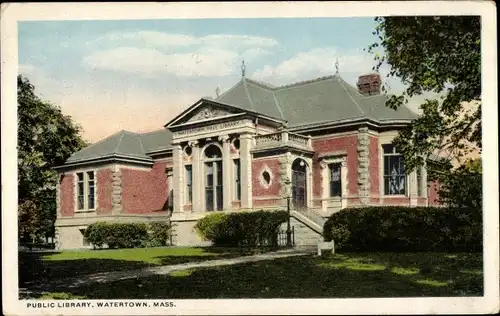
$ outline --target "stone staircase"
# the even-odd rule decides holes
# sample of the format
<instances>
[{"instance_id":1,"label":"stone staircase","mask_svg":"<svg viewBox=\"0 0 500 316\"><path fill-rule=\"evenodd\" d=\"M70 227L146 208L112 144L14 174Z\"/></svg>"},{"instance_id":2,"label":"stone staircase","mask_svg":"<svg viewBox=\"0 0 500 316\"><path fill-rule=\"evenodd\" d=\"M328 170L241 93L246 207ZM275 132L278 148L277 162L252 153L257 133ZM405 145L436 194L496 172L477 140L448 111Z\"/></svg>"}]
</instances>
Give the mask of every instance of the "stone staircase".
<instances>
[{"instance_id":1,"label":"stone staircase","mask_svg":"<svg viewBox=\"0 0 500 316\"><path fill-rule=\"evenodd\" d=\"M313 210L309 209L303 210L291 210L290 214L292 219L291 222L294 227L295 231L295 245L300 246L317 245L318 242L323 240L323 226L326 219L319 214Z\"/></svg>"}]
</instances>

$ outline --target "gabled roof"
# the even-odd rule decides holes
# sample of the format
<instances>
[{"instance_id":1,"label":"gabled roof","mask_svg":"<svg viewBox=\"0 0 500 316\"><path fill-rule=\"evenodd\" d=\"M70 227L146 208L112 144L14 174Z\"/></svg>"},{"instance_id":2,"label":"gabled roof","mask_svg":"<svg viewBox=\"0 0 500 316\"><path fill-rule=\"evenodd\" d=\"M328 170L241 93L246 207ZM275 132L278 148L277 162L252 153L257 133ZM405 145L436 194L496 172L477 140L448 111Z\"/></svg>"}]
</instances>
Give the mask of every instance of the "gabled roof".
<instances>
[{"instance_id":1,"label":"gabled roof","mask_svg":"<svg viewBox=\"0 0 500 316\"><path fill-rule=\"evenodd\" d=\"M403 105L397 111L384 106L388 96L383 95L367 96L363 95L337 75L334 75L277 87L250 79L244 77L234 86L219 97L216 101L229 104L242 109L258 112L269 116L286 120L290 128L317 123L341 121L353 119L367 119L381 123L399 120L411 120L417 118L416 114Z\"/></svg>"},{"instance_id":2,"label":"gabled roof","mask_svg":"<svg viewBox=\"0 0 500 316\"><path fill-rule=\"evenodd\" d=\"M151 152L170 149L171 145L172 135L170 131L165 129L141 134L123 130L85 148L75 153L67 159L65 165L78 163L85 161L94 161L104 159L127 159L142 162L152 162L152 158L147 154Z\"/></svg>"}]
</instances>

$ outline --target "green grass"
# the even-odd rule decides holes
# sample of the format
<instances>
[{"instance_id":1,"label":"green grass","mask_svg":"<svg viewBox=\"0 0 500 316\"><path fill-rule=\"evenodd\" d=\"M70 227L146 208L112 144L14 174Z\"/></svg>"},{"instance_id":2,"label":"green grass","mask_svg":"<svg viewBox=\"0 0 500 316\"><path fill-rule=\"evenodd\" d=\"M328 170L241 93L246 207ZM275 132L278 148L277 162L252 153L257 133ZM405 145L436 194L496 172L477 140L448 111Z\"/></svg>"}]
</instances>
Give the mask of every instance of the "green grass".
<instances>
[{"instance_id":1,"label":"green grass","mask_svg":"<svg viewBox=\"0 0 500 316\"><path fill-rule=\"evenodd\" d=\"M207 248L189 247L173 247L169 248L148 248L126 249L67 251L51 253L19 253L19 282L21 287L25 287L31 284L42 284L55 279L78 277L95 273L140 269L153 266L168 265L236 257L269 251L273 249L220 248L212 247Z\"/></svg>"},{"instance_id":2,"label":"green grass","mask_svg":"<svg viewBox=\"0 0 500 316\"><path fill-rule=\"evenodd\" d=\"M434 253L346 253L346 254L324 257L307 256L293 257L234 265L174 271L168 275L158 275L103 284L96 283L76 288L61 287L52 289L48 292L65 293L70 297L84 297L90 299L131 299L176 298L180 299L209 298L340 298L394 297L481 296L483 292L482 254L458 253L454 254Z\"/></svg>"}]
</instances>

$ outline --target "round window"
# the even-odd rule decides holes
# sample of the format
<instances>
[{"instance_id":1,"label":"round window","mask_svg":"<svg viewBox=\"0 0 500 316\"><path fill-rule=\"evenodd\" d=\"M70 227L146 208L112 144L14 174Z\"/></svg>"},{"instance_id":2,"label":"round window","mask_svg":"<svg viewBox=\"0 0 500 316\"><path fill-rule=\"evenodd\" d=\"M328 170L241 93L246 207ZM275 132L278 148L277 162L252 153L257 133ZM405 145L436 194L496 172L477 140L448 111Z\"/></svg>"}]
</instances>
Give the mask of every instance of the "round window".
<instances>
[{"instance_id":1,"label":"round window","mask_svg":"<svg viewBox=\"0 0 500 316\"><path fill-rule=\"evenodd\" d=\"M261 176L262 177L262 181L264 185L269 186L271 182L271 176L269 172L268 171L264 171Z\"/></svg>"}]
</instances>

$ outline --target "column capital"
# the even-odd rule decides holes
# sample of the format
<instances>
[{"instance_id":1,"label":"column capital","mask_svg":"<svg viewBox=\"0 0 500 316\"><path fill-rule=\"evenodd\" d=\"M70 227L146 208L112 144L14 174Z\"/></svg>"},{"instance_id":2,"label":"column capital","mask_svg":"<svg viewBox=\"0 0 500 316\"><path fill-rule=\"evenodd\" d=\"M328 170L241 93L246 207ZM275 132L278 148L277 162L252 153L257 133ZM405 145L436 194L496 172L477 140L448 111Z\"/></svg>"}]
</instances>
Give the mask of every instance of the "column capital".
<instances>
[{"instance_id":1,"label":"column capital","mask_svg":"<svg viewBox=\"0 0 500 316\"><path fill-rule=\"evenodd\" d=\"M172 148L175 149L182 149L181 143L179 142L172 142Z\"/></svg>"},{"instance_id":2,"label":"column capital","mask_svg":"<svg viewBox=\"0 0 500 316\"><path fill-rule=\"evenodd\" d=\"M230 138L228 135L222 135L218 137L218 140L224 143L228 142Z\"/></svg>"},{"instance_id":3,"label":"column capital","mask_svg":"<svg viewBox=\"0 0 500 316\"><path fill-rule=\"evenodd\" d=\"M198 147L199 145L199 141L197 140L190 140L189 142L188 140L188 145L191 147Z\"/></svg>"},{"instance_id":4,"label":"column capital","mask_svg":"<svg viewBox=\"0 0 500 316\"><path fill-rule=\"evenodd\" d=\"M321 169L325 169L328 165L324 159L323 159L321 160L320 160L319 164Z\"/></svg>"}]
</instances>

